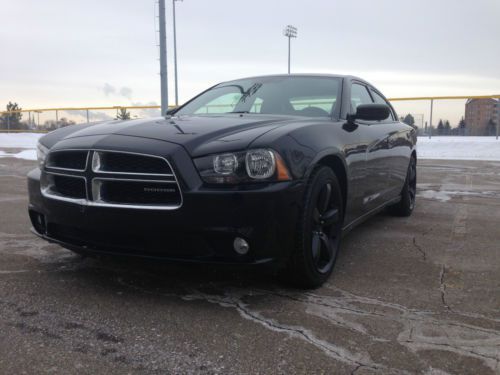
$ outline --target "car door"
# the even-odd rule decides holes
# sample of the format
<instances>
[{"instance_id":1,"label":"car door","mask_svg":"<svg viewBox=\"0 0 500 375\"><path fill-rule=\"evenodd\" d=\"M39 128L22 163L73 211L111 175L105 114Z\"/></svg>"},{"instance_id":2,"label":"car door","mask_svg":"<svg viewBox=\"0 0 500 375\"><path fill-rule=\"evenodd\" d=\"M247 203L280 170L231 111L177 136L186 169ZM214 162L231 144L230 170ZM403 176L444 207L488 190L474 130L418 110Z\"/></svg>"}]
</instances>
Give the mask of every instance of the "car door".
<instances>
[{"instance_id":1,"label":"car door","mask_svg":"<svg viewBox=\"0 0 500 375\"><path fill-rule=\"evenodd\" d=\"M360 143L364 150L365 160L363 174L363 194L361 203L363 212L368 212L379 207L387 201L391 189L390 174L390 164L391 156L389 150L389 140L391 133L394 129L393 125L394 121L392 112L388 119L381 121L370 121L356 120L356 123L359 127ZM351 113L355 113L358 105L365 104L373 104L374 100L368 86L361 82L353 81L351 88Z\"/></svg>"},{"instance_id":2,"label":"car door","mask_svg":"<svg viewBox=\"0 0 500 375\"><path fill-rule=\"evenodd\" d=\"M408 136L410 132L409 127L402 124L397 120L397 116L388 101L374 88L370 87L370 92L375 103L387 105L391 110L391 114L387 119L382 122L385 128L384 130L387 134L387 156L385 160L387 171L388 190L386 194L387 199L391 199L397 197L400 193L405 180L409 161L409 156L411 151L411 147Z\"/></svg>"}]
</instances>

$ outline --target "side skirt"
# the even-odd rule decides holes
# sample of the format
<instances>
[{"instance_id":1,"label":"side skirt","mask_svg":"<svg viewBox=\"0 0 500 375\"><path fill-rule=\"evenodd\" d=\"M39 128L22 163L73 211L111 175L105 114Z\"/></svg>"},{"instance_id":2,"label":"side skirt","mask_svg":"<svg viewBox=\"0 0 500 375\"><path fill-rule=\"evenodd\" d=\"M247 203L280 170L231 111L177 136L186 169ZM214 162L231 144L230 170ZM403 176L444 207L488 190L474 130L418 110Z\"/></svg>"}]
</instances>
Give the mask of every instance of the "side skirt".
<instances>
[{"instance_id":1,"label":"side skirt","mask_svg":"<svg viewBox=\"0 0 500 375\"><path fill-rule=\"evenodd\" d=\"M383 210L387 207L391 205L399 203L401 201L401 197L399 196L395 198L384 203L378 207L366 213L353 221L347 225L342 229L342 235L343 237L349 233L354 228L370 218Z\"/></svg>"}]
</instances>

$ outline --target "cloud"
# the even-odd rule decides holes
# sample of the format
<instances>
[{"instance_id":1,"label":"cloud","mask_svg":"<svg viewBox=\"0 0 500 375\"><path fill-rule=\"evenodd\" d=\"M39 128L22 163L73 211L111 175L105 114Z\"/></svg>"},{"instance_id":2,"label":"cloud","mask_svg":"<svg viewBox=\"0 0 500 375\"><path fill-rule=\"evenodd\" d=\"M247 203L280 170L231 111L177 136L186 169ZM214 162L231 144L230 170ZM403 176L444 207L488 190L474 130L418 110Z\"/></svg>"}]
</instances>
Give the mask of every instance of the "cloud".
<instances>
[{"instance_id":1,"label":"cloud","mask_svg":"<svg viewBox=\"0 0 500 375\"><path fill-rule=\"evenodd\" d=\"M132 96L132 92L133 92L131 88L127 87L122 87L121 89L120 87L119 94L122 96L130 100L131 100Z\"/></svg>"},{"instance_id":2,"label":"cloud","mask_svg":"<svg viewBox=\"0 0 500 375\"><path fill-rule=\"evenodd\" d=\"M116 88L108 83L105 83L102 89L103 93L107 96L109 96L116 93Z\"/></svg>"},{"instance_id":3,"label":"cloud","mask_svg":"<svg viewBox=\"0 0 500 375\"><path fill-rule=\"evenodd\" d=\"M125 86L118 88L108 83L105 83L103 87L101 89L105 96L120 96L126 98L130 100L132 99L133 90L129 87Z\"/></svg>"},{"instance_id":4,"label":"cloud","mask_svg":"<svg viewBox=\"0 0 500 375\"><path fill-rule=\"evenodd\" d=\"M90 121L103 121L110 120L114 119L114 117L109 115L109 114L103 112L93 111L89 111L89 117Z\"/></svg>"},{"instance_id":5,"label":"cloud","mask_svg":"<svg viewBox=\"0 0 500 375\"><path fill-rule=\"evenodd\" d=\"M139 117L143 117L145 118L152 117L158 117L162 114L161 113L159 109L142 109L138 110L135 110ZM158 103L154 101L149 101L151 102L132 102L131 105L134 106L158 106Z\"/></svg>"},{"instance_id":6,"label":"cloud","mask_svg":"<svg viewBox=\"0 0 500 375\"><path fill-rule=\"evenodd\" d=\"M101 121L105 121L114 119L114 117L109 115L108 113L96 111L89 110L89 118L90 122ZM86 122L87 115L87 111L85 110L80 110L76 111L67 111L68 114L83 117Z\"/></svg>"},{"instance_id":7,"label":"cloud","mask_svg":"<svg viewBox=\"0 0 500 375\"><path fill-rule=\"evenodd\" d=\"M118 88L106 82L102 88L102 92L107 96L122 96L130 100L132 99L132 90L130 87L124 86L120 88Z\"/></svg>"}]
</instances>

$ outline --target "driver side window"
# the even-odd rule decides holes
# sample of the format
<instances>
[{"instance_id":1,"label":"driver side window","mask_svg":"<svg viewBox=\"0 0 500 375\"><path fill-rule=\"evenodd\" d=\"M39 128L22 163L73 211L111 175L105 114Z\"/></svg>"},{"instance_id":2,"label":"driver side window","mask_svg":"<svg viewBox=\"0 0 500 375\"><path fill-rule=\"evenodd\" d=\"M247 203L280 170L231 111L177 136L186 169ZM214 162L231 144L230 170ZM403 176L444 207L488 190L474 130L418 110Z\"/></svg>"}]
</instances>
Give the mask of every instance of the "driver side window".
<instances>
[{"instance_id":1,"label":"driver side window","mask_svg":"<svg viewBox=\"0 0 500 375\"><path fill-rule=\"evenodd\" d=\"M373 104L373 101L370 95L366 86L357 83L353 83L351 89L351 113L355 113L359 105L369 104Z\"/></svg>"}]
</instances>

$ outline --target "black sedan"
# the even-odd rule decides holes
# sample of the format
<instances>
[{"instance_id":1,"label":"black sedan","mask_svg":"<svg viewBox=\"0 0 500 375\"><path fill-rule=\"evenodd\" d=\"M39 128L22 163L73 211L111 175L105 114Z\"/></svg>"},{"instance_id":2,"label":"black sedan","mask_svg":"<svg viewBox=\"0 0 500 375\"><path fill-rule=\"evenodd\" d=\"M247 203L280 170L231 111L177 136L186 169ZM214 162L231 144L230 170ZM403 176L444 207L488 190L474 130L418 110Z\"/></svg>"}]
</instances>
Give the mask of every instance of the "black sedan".
<instances>
[{"instance_id":1,"label":"black sedan","mask_svg":"<svg viewBox=\"0 0 500 375\"><path fill-rule=\"evenodd\" d=\"M395 111L380 92L366 81L350 76L316 75L279 75L242 79L218 84L161 118L110 122L65 127L42 137L38 145L39 167L28 174L30 200L29 212L34 232L41 237L78 253L124 255L186 261L240 264L272 264L301 286L314 287L323 284L332 272L339 250L342 236L365 219L387 207L397 215L409 216L414 208L416 187L416 129L398 121Z\"/></svg>"}]
</instances>

